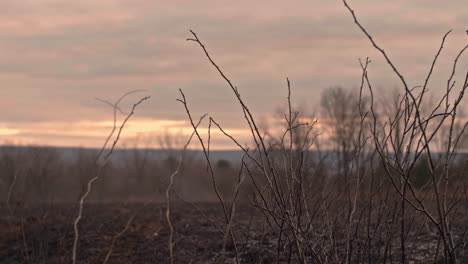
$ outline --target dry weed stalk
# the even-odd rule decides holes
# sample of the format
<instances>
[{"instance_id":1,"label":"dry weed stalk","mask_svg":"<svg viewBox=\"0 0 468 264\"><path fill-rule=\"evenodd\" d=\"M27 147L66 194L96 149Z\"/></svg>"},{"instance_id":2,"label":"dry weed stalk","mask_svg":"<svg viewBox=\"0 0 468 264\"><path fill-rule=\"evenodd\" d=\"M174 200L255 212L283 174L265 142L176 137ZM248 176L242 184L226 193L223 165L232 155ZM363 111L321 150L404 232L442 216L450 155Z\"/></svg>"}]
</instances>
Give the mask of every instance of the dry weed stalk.
<instances>
[{"instance_id":1,"label":"dry weed stalk","mask_svg":"<svg viewBox=\"0 0 468 264\"><path fill-rule=\"evenodd\" d=\"M14 188L16 183L19 172L19 170L16 170L14 173L12 182L11 183L8 189L7 197L6 202L6 206L8 210L10 218L13 216L13 213L11 208L10 201L13 191Z\"/></svg>"},{"instance_id":2,"label":"dry weed stalk","mask_svg":"<svg viewBox=\"0 0 468 264\"><path fill-rule=\"evenodd\" d=\"M135 215L128 219L126 224L122 230L113 237L110 247L103 262L103 264L105 264L109 261L110 257L112 254L115 243L119 237L121 237L129 228L131 224L135 218Z\"/></svg>"},{"instance_id":3,"label":"dry weed stalk","mask_svg":"<svg viewBox=\"0 0 468 264\"><path fill-rule=\"evenodd\" d=\"M239 179L236 185L235 190L235 195L232 201L231 208L228 213L228 210L226 204L219 190L215 172L211 163L209 155L209 146L210 140L208 141L208 147L206 147L201 136L200 135L191 115L185 95L181 89L179 89L182 98L177 100L182 103L185 109L187 116L198 139L202 149L210 176L212 184L213 189L217 198L223 213L226 224L226 229L224 232L218 227L220 231L224 236L224 242L229 237L232 242L234 247L236 263L239 264L239 260L237 246L235 238L231 226L231 222L233 219L235 211L235 203L237 199L238 192L243 181L241 176L239 174ZM224 258L225 251L223 248L222 253L222 258ZM210 128L213 121L210 117ZM197 207L201 213L200 207ZM195 33L191 33L196 37ZM240 173L242 175L242 169ZM209 135L209 139L210 139L210 134ZM226 242L222 243L225 244Z\"/></svg>"},{"instance_id":4,"label":"dry weed stalk","mask_svg":"<svg viewBox=\"0 0 468 264\"><path fill-rule=\"evenodd\" d=\"M191 135L190 135L180 153L177 168L173 171L169 177L169 183L165 183L167 186L165 193L166 204L165 217L169 227L170 231L168 242L168 247L170 255L170 262L174 264L174 259L173 248L174 244L173 240L174 234L174 229L170 218L171 210L171 206L170 193L173 192L177 194L175 190L173 190L174 177L179 174L184 164L186 153L189 146L194 135L196 134L194 130ZM127 221L127 223L123 229L113 237L112 241L103 263L107 263L110 258L112 254L113 250L116 240L124 234L129 228L134 219L148 206L156 201L156 195L152 198L143 204ZM202 122L206 116L206 114L199 119L196 125L197 129Z\"/></svg>"},{"instance_id":5,"label":"dry weed stalk","mask_svg":"<svg viewBox=\"0 0 468 264\"><path fill-rule=\"evenodd\" d=\"M166 204L166 210L165 214L166 218L170 231L168 242L168 246L170 257L170 264L174 263L174 259L173 248L174 244L173 240L174 234L174 228L172 224L170 216L171 210L171 204L170 193L172 189L174 182L174 178L179 172L182 168L185 159L185 155L188 147L193 137L196 133L196 130L206 116L205 113L194 126L194 130L187 141L182 150L182 152L179 158L178 164L176 169L169 177L169 183L167 187L165 192Z\"/></svg>"},{"instance_id":6,"label":"dry weed stalk","mask_svg":"<svg viewBox=\"0 0 468 264\"><path fill-rule=\"evenodd\" d=\"M98 170L95 176L88 181L87 186L86 192L80 197L79 202L79 209L78 214L73 223L74 231L74 240L72 250L72 263L75 264L77 260L77 250L79 238L79 231L78 226L83 214L84 204L86 199L89 195L91 191L93 183L99 179L101 175L101 171L107 163L117 144L120 137L122 131L128 121L134 114L136 109L141 103L150 98L149 96L143 97L133 105L130 113L128 113L126 117L120 126L118 132L112 145L108 153L106 154L101 162L99 160L104 152L107 146L109 141L114 135L117 128L117 111L122 112L119 107L119 103L128 95L138 91L132 91L121 96L114 104L109 104L113 107L114 115L113 128L106 139L104 144L100 150L95 162L98 166Z\"/></svg>"}]
</instances>

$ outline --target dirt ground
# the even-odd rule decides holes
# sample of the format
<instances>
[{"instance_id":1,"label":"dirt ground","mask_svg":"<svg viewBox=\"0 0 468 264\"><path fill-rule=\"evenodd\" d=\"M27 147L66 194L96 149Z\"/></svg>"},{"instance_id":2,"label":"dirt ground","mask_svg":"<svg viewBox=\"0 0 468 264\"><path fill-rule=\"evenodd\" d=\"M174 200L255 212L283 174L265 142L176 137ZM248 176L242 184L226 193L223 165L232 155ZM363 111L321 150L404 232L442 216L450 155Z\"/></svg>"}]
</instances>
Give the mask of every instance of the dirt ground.
<instances>
[{"instance_id":1,"label":"dirt ground","mask_svg":"<svg viewBox=\"0 0 468 264\"><path fill-rule=\"evenodd\" d=\"M114 237L125 228L127 221L136 214L135 218L124 233L115 240L111 256L108 263L169 263L168 238L170 233L165 216L165 207L161 204L152 204L143 208L143 204L87 204L85 208L84 214L79 226L80 236L78 251L78 263L102 263L108 253ZM73 221L78 211L75 204L49 207L17 210L13 217L5 216L0 219L0 263L71 263L73 238L74 240ZM174 258L176 263L212 263L217 261L221 256L223 236L211 223L203 218L197 209L185 204L175 204L171 216L175 228L174 243ZM222 219L216 204L205 203L199 204L205 215L214 221L221 223ZM244 254L244 262L251 263L260 263L269 256L261 250L257 253ZM226 260L228 261L234 257L232 243L227 243ZM253 230L247 230L249 225L242 220L242 226L236 227L239 231L252 234ZM238 217L248 221L252 217L241 211ZM249 242L250 246L257 243L252 236ZM8 215L7 209L3 208L2 215ZM245 247L245 243L239 240L238 245ZM251 250L243 248L244 253Z\"/></svg>"},{"instance_id":2,"label":"dirt ground","mask_svg":"<svg viewBox=\"0 0 468 264\"><path fill-rule=\"evenodd\" d=\"M163 204L152 204L144 207L139 203L131 204L87 204L79 226L80 234L77 263L103 263L115 238L115 242L108 263L169 263L168 239L170 231L165 218L165 208ZM78 211L76 205L63 204L51 206L37 206L33 208L12 208L12 212L3 206L1 210L0 227L0 263L71 263L73 238L73 221ZM174 203L171 216L174 227L174 263L235 263L233 243L227 242L225 259L222 261L223 236L214 225L205 219L197 209L187 204ZM278 263L277 254L278 250L276 237L267 224L260 212L248 206L242 206L237 212L234 226L237 249L241 263ZM437 240L428 235L420 235L414 241L418 242L408 246L410 263L433 263L432 255L437 245ZM209 219L222 226L223 216L217 203L200 203L199 206ZM126 230L120 237L116 235L125 228L127 222L133 215L137 215ZM468 256L466 242L460 260L465 264L463 256ZM281 254L279 263L288 262L287 254ZM400 263L396 257L392 263Z\"/></svg>"}]
</instances>

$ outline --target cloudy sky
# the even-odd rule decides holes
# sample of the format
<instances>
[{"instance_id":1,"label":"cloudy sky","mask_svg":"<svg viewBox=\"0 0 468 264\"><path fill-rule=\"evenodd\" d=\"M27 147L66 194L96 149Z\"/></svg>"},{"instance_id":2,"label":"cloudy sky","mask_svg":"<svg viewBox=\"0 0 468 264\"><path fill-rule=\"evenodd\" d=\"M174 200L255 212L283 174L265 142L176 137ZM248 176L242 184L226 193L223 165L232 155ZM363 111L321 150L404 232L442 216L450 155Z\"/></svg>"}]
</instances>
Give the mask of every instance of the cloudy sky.
<instances>
[{"instance_id":1,"label":"cloudy sky","mask_svg":"<svg viewBox=\"0 0 468 264\"><path fill-rule=\"evenodd\" d=\"M275 1L202 1L86 0L75 1L55 0L0 1L0 140L6 143L96 147L101 145L112 123L112 109L96 99L115 100L128 90L143 89L147 91L131 95L121 106L128 110L138 98L149 94L151 98L138 108L135 117L128 125L125 135L128 139L139 134L158 134L185 130L188 125L183 107L177 101L179 88L184 89L194 116L208 113L234 134L247 141L242 114L228 87L211 66L196 43L184 41L190 36L189 29L194 30L205 44L213 57L237 87L259 120L270 120L276 110L284 106L286 94L286 77L291 78L295 103L311 112L318 109L321 90L337 85L356 89L360 81L359 58L371 57L370 75L375 86L385 90L397 87L399 83L382 59L371 47L368 41L353 23L350 15L339 0ZM354 8L361 21L386 50L412 86L421 84L444 33L453 28L430 88L434 91L443 89L451 62L458 51L467 43L468 13L465 0L398 0L392 1L350 0L349 4ZM216 148L230 148L228 141L218 138ZM468 65L466 56L461 60L464 67Z\"/></svg>"}]
</instances>

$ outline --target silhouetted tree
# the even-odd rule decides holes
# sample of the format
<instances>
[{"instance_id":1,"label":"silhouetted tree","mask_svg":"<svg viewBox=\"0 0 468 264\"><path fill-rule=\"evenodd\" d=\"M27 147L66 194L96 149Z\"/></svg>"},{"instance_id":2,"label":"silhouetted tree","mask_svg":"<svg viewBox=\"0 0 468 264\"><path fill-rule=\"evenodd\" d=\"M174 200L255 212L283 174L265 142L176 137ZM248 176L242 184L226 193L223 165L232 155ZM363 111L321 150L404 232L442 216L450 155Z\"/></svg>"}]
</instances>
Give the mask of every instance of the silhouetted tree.
<instances>
[{"instance_id":1,"label":"silhouetted tree","mask_svg":"<svg viewBox=\"0 0 468 264\"><path fill-rule=\"evenodd\" d=\"M331 150L336 153L336 157L338 172L346 174L349 172L353 152L356 147L358 134L360 125L359 100L359 95L353 91L345 89L341 87L332 87L325 90L322 94L321 98L322 118L323 116L322 122L328 135L328 139L331 143ZM363 99L363 104L366 102Z\"/></svg>"}]
</instances>

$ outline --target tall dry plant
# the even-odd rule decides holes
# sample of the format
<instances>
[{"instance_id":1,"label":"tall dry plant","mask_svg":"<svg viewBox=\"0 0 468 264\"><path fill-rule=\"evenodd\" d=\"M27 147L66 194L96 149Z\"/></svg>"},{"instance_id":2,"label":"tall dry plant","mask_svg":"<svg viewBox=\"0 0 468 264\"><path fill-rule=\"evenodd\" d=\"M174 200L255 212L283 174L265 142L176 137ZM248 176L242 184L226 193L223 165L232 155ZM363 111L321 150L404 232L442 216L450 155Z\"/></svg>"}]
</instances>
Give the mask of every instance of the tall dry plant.
<instances>
[{"instance_id":1,"label":"tall dry plant","mask_svg":"<svg viewBox=\"0 0 468 264\"><path fill-rule=\"evenodd\" d=\"M398 256L400 263L407 263L415 251L407 245L419 242L414 239L432 225L436 228L438 245L433 257L436 262L442 259L449 263L457 263L457 256L468 226L465 222L465 231L454 233L453 223L457 222L456 213L464 210L460 204L467 187L451 189L452 167L467 124L458 116L465 91L468 87L468 71L458 91L454 79L458 62L467 46L463 47L455 59L451 73L447 81L446 92L427 114L422 114L429 82L449 31L444 37L421 87L409 87L404 76L394 64L387 54L360 23L347 2L343 2L357 25L381 54L401 82L403 90L394 115L385 116L380 113L375 104L374 91L368 76L370 60L361 61L362 73L358 99L351 107L358 109L348 121L354 124L336 128L340 135L339 149L342 163L335 178L327 176L321 181L312 181L314 173L304 169L310 160L305 158L311 150L312 144L295 144L298 135L303 138L302 142L314 142L314 123L301 123L299 115L291 106L291 85L287 79L288 97L288 110L283 117L287 126L283 135L273 144L262 134L252 113L237 88L210 55L205 45L194 32L188 40L196 43L235 96L251 133L254 149L250 150L225 131L219 123L211 118L210 123L238 146L248 160L243 171L250 179L254 189L251 204L261 212L277 240L277 261L308 263L335 263L388 262ZM423 156L427 162L431 179L422 190L413 186L414 169ZM210 168L209 148L197 132L211 174L213 190L218 198L227 225L231 226L223 197L219 194L216 175ZM435 155L433 144L442 127L446 127L447 142L442 155ZM191 120L185 97L182 93L184 103L188 116ZM295 133L301 127L306 127L306 133ZM380 179L385 174L385 180Z\"/></svg>"},{"instance_id":2,"label":"tall dry plant","mask_svg":"<svg viewBox=\"0 0 468 264\"><path fill-rule=\"evenodd\" d=\"M72 249L72 263L75 264L77 260L77 253L79 237L79 223L83 215L84 204L92 189L93 183L100 179L101 175L101 172L107 164L120 138L122 131L129 120L134 114L136 109L141 103L150 98L148 95L142 98L133 105L131 110L128 114L121 110L119 103L129 95L139 91L133 91L123 94L114 104L101 100L109 105L113 108L113 126L97 156L96 157L95 162L98 168L96 174L88 181L86 190L80 197L78 206L79 206L78 214L73 223L74 233L74 239ZM117 112L127 115L120 125L121 126L117 126ZM109 149L108 148L109 142L114 136L114 140Z\"/></svg>"}]
</instances>

